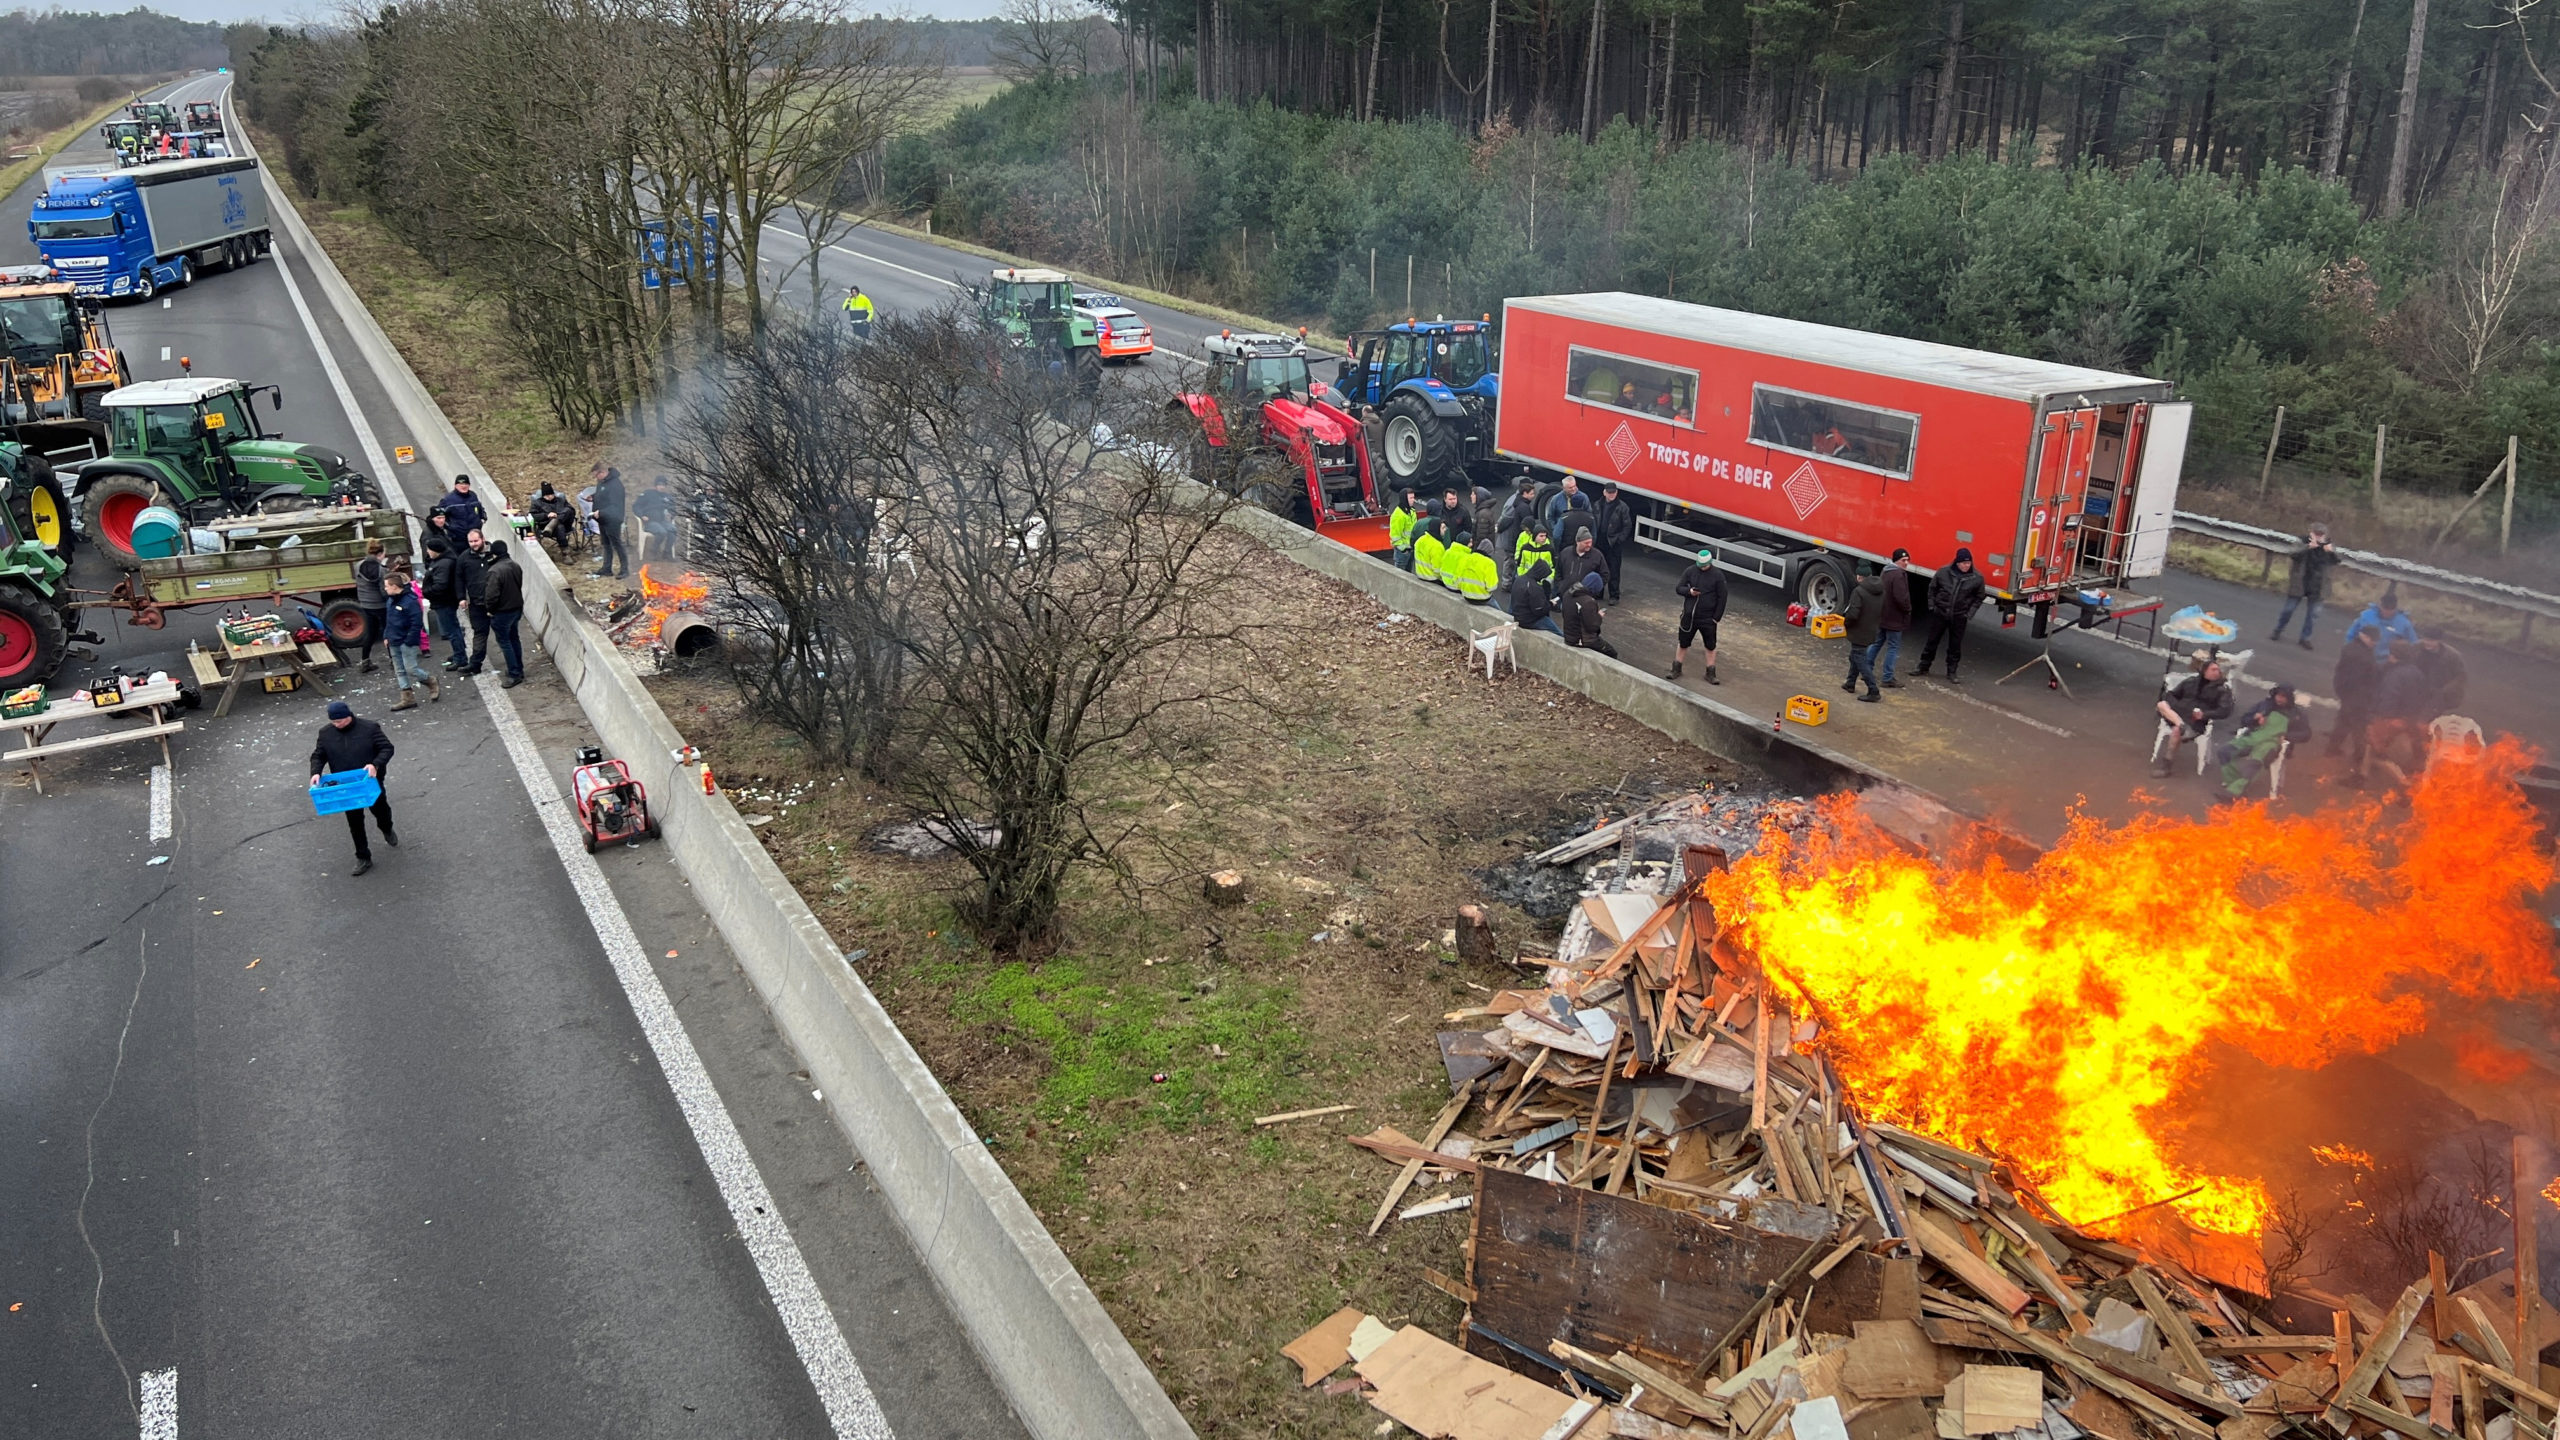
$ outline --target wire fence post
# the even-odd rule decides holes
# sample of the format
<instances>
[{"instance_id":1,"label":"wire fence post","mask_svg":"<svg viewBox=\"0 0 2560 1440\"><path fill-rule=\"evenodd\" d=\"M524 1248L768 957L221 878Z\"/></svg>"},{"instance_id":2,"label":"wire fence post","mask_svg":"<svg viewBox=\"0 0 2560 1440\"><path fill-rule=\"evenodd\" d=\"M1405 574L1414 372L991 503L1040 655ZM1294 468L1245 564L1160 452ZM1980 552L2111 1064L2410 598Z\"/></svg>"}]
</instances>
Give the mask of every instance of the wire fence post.
<instances>
[{"instance_id":1,"label":"wire fence post","mask_svg":"<svg viewBox=\"0 0 2560 1440\"><path fill-rule=\"evenodd\" d=\"M2518 437L2511 434L2508 438L2506 451L2504 499L2500 525L2500 552L2503 557L2508 551L2511 535L2517 485Z\"/></svg>"},{"instance_id":2,"label":"wire fence post","mask_svg":"<svg viewBox=\"0 0 2560 1440\"><path fill-rule=\"evenodd\" d=\"M1376 284L1377 252L1375 247L1371 247L1369 253L1369 290L1370 298L1374 301L1376 294Z\"/></svg>"},{"instance_id":3,"label":"wire fence post","mask_svg":"<svg viewBox=\"0 0 2560 1440\"><path fill-rule=\"evenodd\" d=\"M2371 507L2378 518L2383 508L2383 476L2387 429L2387 424L2377 424L2374 445L2371 478Z\"/></svg>"},{"instance_id":4,"label":"wire fence post","mask_svg":"<svg viewBox=\"0 0 2560 1440\"><path fill-rule=\"evenodd\" d=\"M1414 256L1409 251L1405 289L1405 310L1410 318L1413 312Z\"/></svg>"},{"instance_id":5,"label":"wire fence post","mask_svg":"<svg viewBox=\"0 0 2560 1440\"><path fill-rule=\"evenodd\" d=\"M2265 495L2269 485L2273 460L2276 456L2286 416L2286 407L2280 404L2276 408L2274 423L2262 465L2258 494L2262 499Z\"/></svg>"}]
</instances>

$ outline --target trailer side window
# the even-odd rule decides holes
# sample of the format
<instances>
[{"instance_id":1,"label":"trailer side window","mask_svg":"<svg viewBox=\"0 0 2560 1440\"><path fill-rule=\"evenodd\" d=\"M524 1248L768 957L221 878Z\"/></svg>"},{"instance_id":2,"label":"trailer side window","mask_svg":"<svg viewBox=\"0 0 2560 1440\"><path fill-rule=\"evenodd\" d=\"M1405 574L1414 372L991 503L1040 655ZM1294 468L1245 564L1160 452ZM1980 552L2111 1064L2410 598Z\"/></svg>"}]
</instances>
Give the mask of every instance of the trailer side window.
<instances>
[{"instance_id":1,"label":"trailer side window","mask_svg":"<svg viewBox=\"0 0 2560 1440\"><path fill-rule=\"evenodd\" d=\"M1898 478L1910 478L1919 416L1757 384L1754 389L1749 437L1756 444L1880 472Z\"/></svg>"},{"instance_id":2,"label":"trailer side window","mask_svg":"<svg viewBox=\"0 0 2560 1440\"><path fill-rule=\"evenodd\" d=\"M1571 346L1568 360L1567 397L1588 404L1626 411L1685 426L1692 425L1698 388L1697 373Z\"/></svg>"}]
</instances>

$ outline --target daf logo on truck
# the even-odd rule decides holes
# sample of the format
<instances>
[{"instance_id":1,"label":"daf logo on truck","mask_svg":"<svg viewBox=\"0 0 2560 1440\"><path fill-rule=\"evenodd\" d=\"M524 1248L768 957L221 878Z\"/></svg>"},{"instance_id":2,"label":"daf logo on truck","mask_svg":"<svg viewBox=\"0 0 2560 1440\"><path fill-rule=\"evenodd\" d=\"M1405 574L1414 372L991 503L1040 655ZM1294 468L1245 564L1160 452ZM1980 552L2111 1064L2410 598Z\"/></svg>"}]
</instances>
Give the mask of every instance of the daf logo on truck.
<instances>
[{"instance_id":1,"label":"daf logo on truck","mask_svg":"<svg viewBox=\"0 0 2560 1440\"><path fill-rule=\"evenodd\" d=\"M164 288L189 284L202 272L252 264L272 246L264 189L253 157L221 157L170 161L126 167L86 166L48 171L46 192L35 200L29 219L30 235L47 263L74 278L84 296L150 299Z\"/></svg>"}]
</instances>

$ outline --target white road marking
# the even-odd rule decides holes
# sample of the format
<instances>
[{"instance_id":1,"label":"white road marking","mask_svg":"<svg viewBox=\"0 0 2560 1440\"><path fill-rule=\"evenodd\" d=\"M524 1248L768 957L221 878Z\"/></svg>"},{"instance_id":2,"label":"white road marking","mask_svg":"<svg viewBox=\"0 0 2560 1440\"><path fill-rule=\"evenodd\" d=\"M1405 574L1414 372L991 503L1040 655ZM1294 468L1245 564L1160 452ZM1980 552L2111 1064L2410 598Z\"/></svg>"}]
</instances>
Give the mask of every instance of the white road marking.
<instances>
[{"instance_id":1,"label":"white road marking","mask_svg":"<svg viewBox=\"0 0 2560 1440\"><path fill-rule=\"evenodd\" d=\"M177 1440L177 1370L173 1367L164 1370L145 1372L140 1378L140 1440Z\"/></svg>"},{"instance_id":2,"label":"white road marking","mask_svg":"<svg viewBox=\"0 0 2560 1440\"><path fill-rule=\"evenodd\" d=\"M170 298L165 297L160 301L164 310L172 308L174 301ZM164 359L168 358L164 350Z\"/></svg>"},{"instance_id":3,"label":"white road marking","mask_svg":"<svg viewBox=\"0 0 2560 1440\"><path fill-rule=\"evenodd\" d=\"M571 811L553 784L511 698L498 687L483 686L481 694L532 803L647 1038L732 1217L839 1437L893 1440L893 1433L758 1169L597 863L584 851Z\"/></svg>"},{"instance_id":4,"label":"white road marking","mask_svg":"<svg viewBox=\"0 0 2560 1440\"><path fill-rule=\"evenodd\" d=\"M150 780L149 839L154 842L170 838L173 834L173 822L170 769L164 764L152 767Z\"/></svg>"},{"instance_id":5,"label":"white road marking","mask_svg":"<svg viewBox=\"0 0 2560 1440\"><path fill-rule=\"evenodd\" d=\"M2014 710L1979 699L1961 688L1941 685L1933 680L1921 678L1918 683L1932 692L1948 696L2064 739L2074 738L2074 731L2039 720Z\"/></svg>"},{"instance_id":6,"label":"white road marking","mask_svg":"<svg viewBox=\"0 0 2560 1440\"><path fill-rule=\"evenodd\" d=\"M160 360L167 363L172 357L172 348L168 346L161 347Z\"/></svg>"}]
</instances>

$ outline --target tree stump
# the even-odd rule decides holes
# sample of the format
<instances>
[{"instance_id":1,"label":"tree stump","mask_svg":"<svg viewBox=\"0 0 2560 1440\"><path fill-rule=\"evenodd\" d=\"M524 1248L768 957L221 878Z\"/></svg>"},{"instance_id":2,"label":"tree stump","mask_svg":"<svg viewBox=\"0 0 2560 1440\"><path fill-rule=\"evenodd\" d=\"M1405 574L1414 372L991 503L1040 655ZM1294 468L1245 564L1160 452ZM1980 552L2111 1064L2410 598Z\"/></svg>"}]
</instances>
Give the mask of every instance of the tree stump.
<instances>
[{"instance_id":1,"label":"tree stump","mask_svg":"<svg viewBox=\"0 0 2560 1440\"><path fill-rule=\"evenodd\" d=\"M1247 897L1246 878L1235 870L1221 870L1209 874L1203 878L1201 890L1203 898L1212 905L1231 907L1241 905Z\"/></svg>"},{"instance_id":2,"label":"tree stump","mask_svg":"<svg viewBox=\"0 0 2560 1440\"><path fill-rule=\"evenodd\" d=\"M1461 907L1457 914L1455 928L1457 953L1462 960L1474 963L1499 963L1496 952L1497 938L1487 915L1481 907L1471 904Z\"/></svg>"}]
</instances>

